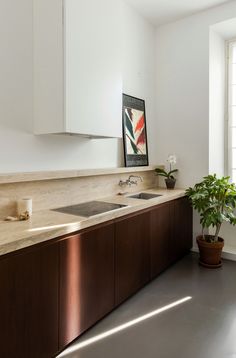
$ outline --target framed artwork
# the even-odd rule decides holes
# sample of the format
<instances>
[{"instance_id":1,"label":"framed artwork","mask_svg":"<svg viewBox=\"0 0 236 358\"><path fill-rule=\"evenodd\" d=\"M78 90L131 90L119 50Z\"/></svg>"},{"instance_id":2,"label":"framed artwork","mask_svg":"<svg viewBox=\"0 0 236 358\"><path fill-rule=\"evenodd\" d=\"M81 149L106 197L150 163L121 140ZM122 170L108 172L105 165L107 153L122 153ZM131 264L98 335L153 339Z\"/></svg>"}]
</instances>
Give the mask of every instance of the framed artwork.
<instances>
[{"instance_id":1,"label":"framed artwork","mask_svg":"<svg viewBox=\"0 0 236 358\"><path fill-rule=\"evenodd\" d=\"M147 137L146 122L145 105L145 101L141 99L124 94L123 95L123 137L124 143L125 165L127 167L148 166L148 156Z\"/></svg>"}]
</instances>

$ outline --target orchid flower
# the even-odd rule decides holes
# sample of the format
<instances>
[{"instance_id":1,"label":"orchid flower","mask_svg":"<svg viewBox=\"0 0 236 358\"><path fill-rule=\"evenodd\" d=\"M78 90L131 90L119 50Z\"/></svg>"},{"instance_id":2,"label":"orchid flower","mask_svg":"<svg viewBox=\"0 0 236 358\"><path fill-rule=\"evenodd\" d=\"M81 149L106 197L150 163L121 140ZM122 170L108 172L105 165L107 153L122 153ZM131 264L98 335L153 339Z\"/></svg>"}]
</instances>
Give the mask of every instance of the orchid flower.
<instances>
[{"instance_id":1,"label":"orchid flower","mask_svg":"<svg viewBox=\"0 0 236 358\"><path fill-rule=\"evenodd\" d=\"M178 169L172 169L172 165L175 165L177 162L177 158L175 154L170 154L167 159L168 164L169 162L170 168L169 172L165 171L165 170L160 168L156 168L155 170L158 176L159 175L165 177L168 179L175 179L173 175L173 173L179 172L178 171Z\"/></svg>"}]
</instances>

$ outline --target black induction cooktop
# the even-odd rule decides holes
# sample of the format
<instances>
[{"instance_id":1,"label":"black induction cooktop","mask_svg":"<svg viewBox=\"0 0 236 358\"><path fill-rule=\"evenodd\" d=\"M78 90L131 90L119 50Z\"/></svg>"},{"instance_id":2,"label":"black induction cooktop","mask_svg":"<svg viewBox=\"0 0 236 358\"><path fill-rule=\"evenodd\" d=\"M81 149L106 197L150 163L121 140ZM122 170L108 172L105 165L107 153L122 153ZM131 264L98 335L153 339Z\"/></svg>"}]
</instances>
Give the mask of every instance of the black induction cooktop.
<instances>
[{"instance_id":1,"label":"black induction cooktop","mask_svg":"<svg viewBox=\"0 0 236 358\"><path fill-rule=\"evenodd\" d=\"M58 212L85 217L90 217L99 214L118 209L128 206L126 205L117 204L113 203L109 203L100 201L90 201L92 202L87 202L80 204L65 207L54 209L52 210Z\"/></svg>"}]
</instances>

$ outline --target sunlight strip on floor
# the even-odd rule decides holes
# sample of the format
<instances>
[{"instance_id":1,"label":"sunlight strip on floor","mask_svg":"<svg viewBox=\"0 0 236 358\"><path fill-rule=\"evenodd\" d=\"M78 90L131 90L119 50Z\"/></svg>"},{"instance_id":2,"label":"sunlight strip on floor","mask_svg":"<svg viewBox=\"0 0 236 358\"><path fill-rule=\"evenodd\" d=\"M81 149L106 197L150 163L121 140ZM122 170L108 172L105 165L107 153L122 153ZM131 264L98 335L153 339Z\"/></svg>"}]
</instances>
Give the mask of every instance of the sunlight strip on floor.
<instances>
[{"instance_id":1,"label":"sunlight strip on floor","mask_svg":"<svg viewBox=\"0 0 236 358\"><path fill-rule=\"evenodd\" d=\"M67 355L77 351L82 348L106 338L117 333L135 325L163 312L182 304L192 299L192 296L188 296L169 304L151 312L134 319L116 327L105 332L83 341L77 344L75 344L67 349L58 356L58 358L61 358L67 356Z\"/></svg>"}]
</instances>

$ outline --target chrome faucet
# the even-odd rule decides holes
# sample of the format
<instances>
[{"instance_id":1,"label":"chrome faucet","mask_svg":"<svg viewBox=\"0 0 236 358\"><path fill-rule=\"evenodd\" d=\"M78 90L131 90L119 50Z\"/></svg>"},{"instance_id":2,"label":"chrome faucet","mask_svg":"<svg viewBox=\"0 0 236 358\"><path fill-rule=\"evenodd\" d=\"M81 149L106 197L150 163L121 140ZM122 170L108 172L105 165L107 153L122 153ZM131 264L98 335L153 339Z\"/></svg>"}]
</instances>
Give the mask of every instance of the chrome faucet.
<instances>
[{"instance_id":1,"label":"chrome faucet","mask_svg":"<svg viewBox=\"0 0 236 358\"><path fill-rule=\"evenodd\" d=\"M141 176L130 175L128 179L126 180L120 180L119 185L120 186L122 187L128 185L126 186L136 185L138 184L138 180L136 179L139 179L142 183L143 179Z\"/></svg>"}]
</instances>

